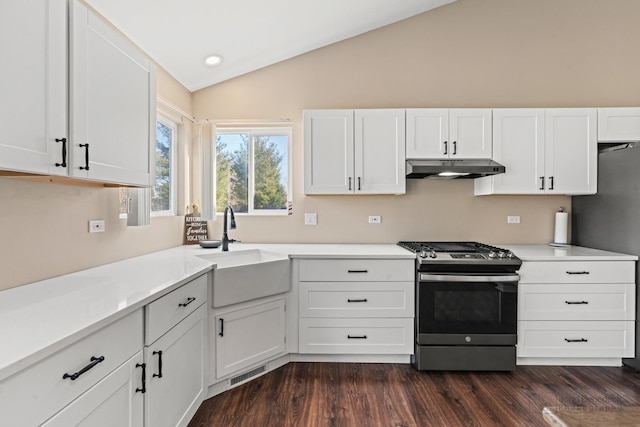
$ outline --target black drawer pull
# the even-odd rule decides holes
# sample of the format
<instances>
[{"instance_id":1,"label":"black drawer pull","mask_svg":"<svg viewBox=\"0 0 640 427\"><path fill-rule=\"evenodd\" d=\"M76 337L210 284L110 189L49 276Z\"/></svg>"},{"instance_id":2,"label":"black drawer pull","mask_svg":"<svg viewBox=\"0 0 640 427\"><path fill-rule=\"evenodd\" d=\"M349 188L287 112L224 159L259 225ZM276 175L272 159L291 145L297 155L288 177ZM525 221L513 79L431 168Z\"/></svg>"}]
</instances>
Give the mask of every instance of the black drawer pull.
<instances>
[{"instance_id":1,"label":"black drawer pull","mask_svg":"<svg viewBox=\"0 0 640 427\"><path fill-rule=\"evenodd\" d=\"M60 163L55 163L56 168L57 167L67 167L66 159L67 157L67 150L66 146L67 140L66 138L57 138L56 137L55 142L61 142L62 144L62 162Z\"/></svg>"},{"instance_id":2,"label":"black drawer pull","mask_svg":"<svg viewBox=\"0 0 640 427\"><path fill-rule=\"evenodd\" d=\"M368 273L368 270L353 270L349 269L348 272L349 273Z\"/></svg>"},{"instance_id":3,"label":"black drawer pull","mask_svg":"<svg viewBox=\"0 0 640 427\"><path fill-rule=\"evenodd\" d=\"M565 341L569 343L578 342L588 342L588 339L583 338L577 339L569 339L565 338Z\"/></svg>"},{"instance_id":4,"label":"black drawer pull","mask_svg":"<svg viewBox=\"0 0 640 427\"><path fill-rule=\"evenodd\" d=\"M224 337L224 319L222 318L219 319L220 323L220 331L218 335L221 337Z\"/></svg>"},{"instance_id":5,"label":"black drawer pull","mask_svg":"<svg viewBox=\"0 0 640 427\"><path fill-rule=\"evenodd\" d=\"M158 372L156 375L154 372L153 377L161 378L163 377L162 370L162 356L163 352L161 351L153 351L152 355L158 355Z\"/></svg>"},{"instance_id":6,"label":"black drawer pull","mask_svg":"<svg viewBox=\"0 0 640 427\"><path fill-rule=\"evenodd\" d=\"M84 167L82 166L79 167L80 170L89 170L89 144L87 143L85 144L79 144L80 147L84 147L85 149L85 165Z\"/></svg>"},{"instance_id":7,"label":"black drawer pull","mask_svg":"<svg viewBox=\"0 0 640 427\"><path fill-rule=\"evenodd\" d=\"M186 302L185 303L181 303L180 302L179 307L185 307L187 306L196 300L196 298L194 297L188 297Z\"/></svg>"},{"instance_id":8,"label":"black drawer pull","mask_svg":"<svg viewBox=\"0 0 640 427\"><path fill-rule=\"evenodd\" d=\"M587 301L565 301L566 304L571 305L576 305L589 304L589 302Z\"/></svg>"},{"instance_id":9,"label":"black drawer pull","mask_svg":"<svg viewBox=\"0 0 640 427\"><path fill-rule=\"evenodd\" d=\"M142 377L141 375L142 383L142 388L136 388L135 392L138 393L136 392L146 393L146 363L142 363L142 364L137 363L135 368L141 367L142 369Z\"/></svg>"},{"instance_id":10,"label":"black drawer pull","mask_svg":"<svg viewBox=\"0 0 640 427\"><path fill-rule=\"evenodd\" d=\"M354 303L367 302L369 301L365 298L363 299L347 299L348 304L349 303Z\"/></svg>"},{"instance_id":11,"label":"black drawer pull","mask_svg":"<svg viewBox=\"0 0 640 427\"><path fill-rule=\"evenodd\" d=\"M367 336L365 335L348 335L348 339L367 339Z\"/></svg>"},{"instance_id":12,"label":"black drawer pull","mask_svg":"<svg viewBox=\"0 0 640 427\"><path fill-rule=\"evenodd\" d=\"M71 379L69 380L74 381L78 378L83 374L90 370L98 364L104 361L105 357L103 356L99 356L101 357L91 357L90 361L92 362L90 363L79 371L73 374L71 374L65 373L62 378L65 379Z\"/></svg>"},{"instance_id":13,"label":"black drawer pull","mask_svg":"<svg viewBox=\"0 0 640 427\"><path fill-rule=\"evenodd\" d=\"M566 271L566 274L573 275L587 275L591 273L588 271Z\"/></svg>"}]
</instances>

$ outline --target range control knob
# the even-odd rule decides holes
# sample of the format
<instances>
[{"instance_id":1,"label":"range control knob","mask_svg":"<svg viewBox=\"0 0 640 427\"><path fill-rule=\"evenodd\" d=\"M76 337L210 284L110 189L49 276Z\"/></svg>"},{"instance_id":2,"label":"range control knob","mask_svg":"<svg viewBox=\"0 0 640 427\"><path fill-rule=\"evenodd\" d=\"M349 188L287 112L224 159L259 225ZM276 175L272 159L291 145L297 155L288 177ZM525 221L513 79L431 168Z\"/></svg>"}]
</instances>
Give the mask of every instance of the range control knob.
<instances>
[{"instance_id":1,"label":"range control knob","mask_svg":"<svg viewBox=\"0 0 640 427\"><path fill-rule=\"evenodd\" d=\"M496 253L494 251L490 251L488 254L488 257L491 259L496 258Z\"/></svg>"},{"instance_id":2,"label":"range control knob","mask_svg":"<svg viewBox=\"0 0 640 427\"><path fill-rule=\"evenodd\" d=\"M428 255L426 251L422 250L419 254L419 257L422 258L427 258Z\"/></svg>"},{"instance_id":3,"label":"range control knob","mask_svg":"<svg viewBox=\"0 0 640 427\"><path fill-rule=\"evenodd\" d=\"M498 258L504 258L506 257L506 253L502 251L501 250L498 254Z\"/></svg>"},{"instance_id":4,"label":"range control knob","mask_svg":"<svg viewBox=\"0 0 640 427\"><path fill-rule=\"evenodd\" d=\"M509 251L507 253L507 258L513 258L514 256L513 252Z\"/></svg>"},{"instance_id":5,"label":"range control knob","mask_svg":"<svg viewBox=\"0 0 640 427\"><path fill-rule=\"evenodd\" d=\"M432 258L436 258L437 256L436 252L434 251L432 251L429 253L429 257Z\"/></svg>"}]
</instances>

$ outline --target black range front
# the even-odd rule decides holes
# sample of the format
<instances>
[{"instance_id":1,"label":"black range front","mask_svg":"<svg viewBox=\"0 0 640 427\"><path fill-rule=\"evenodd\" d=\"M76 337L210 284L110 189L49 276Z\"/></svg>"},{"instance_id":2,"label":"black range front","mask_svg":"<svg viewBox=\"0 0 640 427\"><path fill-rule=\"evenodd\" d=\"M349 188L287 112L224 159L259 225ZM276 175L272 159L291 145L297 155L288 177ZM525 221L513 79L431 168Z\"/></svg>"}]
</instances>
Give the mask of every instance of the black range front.
<instances>
[{"instance_id":1,"label":"black range front","mask_svg":"<svg viewBox=\"0 0 640 427\"><path fill-rule=\"evenodd\" d=\"M516 364L517 320L517 293L519 277L516 273L521 264L520 260L508 251L474 242L436 242L432 243L419 243L421 249L416 251L416 321L414 366L420 370L513 371ZM400 242L405 249L409 243L416 245L416 242Z\"/></svg>"}]
</instances>

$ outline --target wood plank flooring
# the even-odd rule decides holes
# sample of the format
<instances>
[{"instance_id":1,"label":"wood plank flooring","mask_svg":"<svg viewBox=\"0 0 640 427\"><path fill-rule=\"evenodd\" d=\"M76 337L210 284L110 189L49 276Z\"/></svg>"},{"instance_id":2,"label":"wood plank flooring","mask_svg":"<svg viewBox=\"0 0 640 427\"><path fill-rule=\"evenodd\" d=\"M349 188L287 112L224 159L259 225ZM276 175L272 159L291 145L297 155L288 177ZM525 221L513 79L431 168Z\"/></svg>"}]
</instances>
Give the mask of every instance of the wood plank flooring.
<instances>
[{"instance_id":1,"label":"wood plank flooring","mask_svg":"<svg viewBox=\"0 0 640 427\"><path fill-rule=\"evenodd\" d=\"M519 366L513 373L479 372L419 372L409 365L397 364L320 363L289 363L283 367L204 402L188 427L255 427L278 426L330 427L436 426L547 426L542 415L543 406L556 406L615 409L624 406L640 406L640 374L627 368L609 367L573 367Z\"/></svg>"}]
</instances>

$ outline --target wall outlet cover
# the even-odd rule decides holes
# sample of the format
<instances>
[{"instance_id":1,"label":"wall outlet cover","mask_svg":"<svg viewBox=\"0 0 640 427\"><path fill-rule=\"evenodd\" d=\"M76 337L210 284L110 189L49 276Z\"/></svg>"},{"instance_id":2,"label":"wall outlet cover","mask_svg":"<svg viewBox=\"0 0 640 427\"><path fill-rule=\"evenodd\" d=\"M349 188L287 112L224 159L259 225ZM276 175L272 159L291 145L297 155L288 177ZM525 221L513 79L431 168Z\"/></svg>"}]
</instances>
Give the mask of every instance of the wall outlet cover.
<instances>
[{"instance_id":1,"label":"wall outlet cover","mask_svg":"<svg viewBox=\"0 0 640 427\"><path fill-rule=\"evenodd\" d=\"M307 225L317 225L317 213L305 213L305 220L304 224Z\"/></svg>"},{"instance_id":2,"label":"wall outlet cover","mask_svg":"<svg viewBox=\"0 0 640 427\"><path fill-rule=\"evenodd\" d=\"M105 232L105 221L103 220L90 220L89 223L89 233Z\"/></svg>"}]
</instances>

